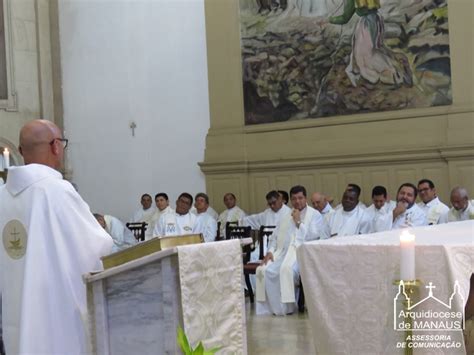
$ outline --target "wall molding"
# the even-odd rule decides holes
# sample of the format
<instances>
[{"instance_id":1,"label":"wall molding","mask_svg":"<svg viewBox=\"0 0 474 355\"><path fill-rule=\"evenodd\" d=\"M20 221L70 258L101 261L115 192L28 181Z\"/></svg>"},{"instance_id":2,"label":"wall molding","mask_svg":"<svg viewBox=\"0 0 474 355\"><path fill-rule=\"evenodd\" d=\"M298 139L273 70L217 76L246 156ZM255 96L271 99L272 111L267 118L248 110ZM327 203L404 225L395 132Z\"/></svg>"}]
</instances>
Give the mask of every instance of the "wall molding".
<instances>
[{"instance_id":1,"label":"wall molding","mask_svg":"<svg viewBox=\"0 0 474 355\"><path fill-rule=\"evenodd\" d=\"M474 145L470 145L443 147L436 147L429 149L415 149L383 152L356 154L328 155L319 157L303 158L291 158L270 160L248 161L218 162L201 162L199 165L205 174L245 173L288 170L326 168L349 167L361 166L362 167L384 165L391 163L411 164L422 162L435 162L459 159L474 159Z\"/></svg>"}]
</instances>

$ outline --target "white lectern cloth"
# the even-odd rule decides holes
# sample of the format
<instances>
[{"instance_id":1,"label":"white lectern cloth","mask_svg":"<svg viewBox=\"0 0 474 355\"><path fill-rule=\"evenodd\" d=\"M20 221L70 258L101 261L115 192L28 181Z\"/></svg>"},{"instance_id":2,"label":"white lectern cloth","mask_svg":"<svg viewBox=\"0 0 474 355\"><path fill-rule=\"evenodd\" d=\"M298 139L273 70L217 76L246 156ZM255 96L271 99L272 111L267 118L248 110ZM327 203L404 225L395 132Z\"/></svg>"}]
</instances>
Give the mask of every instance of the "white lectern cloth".
<instances>
[{"instance_id":1,"label":"white lectern cloth","mask_svg":"<svg viewBox=\"0 0 474 355\"><path fill-rule=\"evenodd\" d=\"M205 349L216 347L220 348L219 354L247 354L245 318L245 305L242 284L243 276L241 240L230 240L232 241L215 242L178 247L179 267L184 327L185 332L191 345L196 346L199 341L203 341Z\"/></svg>"}]
</instances>

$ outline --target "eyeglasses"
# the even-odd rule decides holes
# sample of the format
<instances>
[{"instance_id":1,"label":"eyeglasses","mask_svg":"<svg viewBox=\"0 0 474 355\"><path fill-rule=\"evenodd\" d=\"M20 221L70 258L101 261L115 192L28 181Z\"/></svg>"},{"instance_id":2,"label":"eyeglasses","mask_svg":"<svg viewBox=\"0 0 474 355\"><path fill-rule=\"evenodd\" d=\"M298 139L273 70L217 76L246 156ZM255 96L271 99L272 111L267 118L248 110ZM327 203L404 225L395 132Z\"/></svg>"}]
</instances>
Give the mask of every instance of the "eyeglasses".
<instances>
[{"instance_id":1,"label":"eyeglasses","mask_svg":"<svg viewBox=\"0 0 474 355\"><path fill-rule=\"evenodd\" d=\"M63 149L67 149L66 148L68 145L68 139L62 138L54 138L53 140L48 143L51 145L53 145L56 140L59 140L61 143L63 147Z\"/></svg>"}]
</instances>

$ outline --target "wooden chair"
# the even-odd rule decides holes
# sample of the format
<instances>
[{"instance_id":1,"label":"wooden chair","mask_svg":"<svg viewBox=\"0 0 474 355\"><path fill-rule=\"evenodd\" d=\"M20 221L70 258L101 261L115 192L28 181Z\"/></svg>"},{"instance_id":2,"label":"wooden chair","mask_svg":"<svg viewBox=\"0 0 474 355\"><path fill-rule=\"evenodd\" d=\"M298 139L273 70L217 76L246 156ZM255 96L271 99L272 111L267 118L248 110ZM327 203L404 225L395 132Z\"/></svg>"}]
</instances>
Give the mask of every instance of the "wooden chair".
<instances>
[{"instance_id":1,"label":"wooden chair","mask_svg":"<svg viewBox=\"0 0 474 355\"><path fill-rule=\"evenodd\" d=\"M225 236L221 236L225 239L229 239L230 238L225 237L230 234L230 228L233 227L237 227L238 225L238 221L233 221L231 222L226 222L225 229ZM236 238L232 238L230 239L235 239Z\"/></svg>"},{"instance_id":2,"label":"wooden chair","mask_svg":"<svg viewBox=\"0 0 474 355\"><path fill-rule=\"evenodd\" d=\"M145 239L145 232L147 229L147 225L149 225L145 222L128 222L127 224L126 222L126 227L132 232L134 236L137 241L144 241Z\"/></svg>"},{"instance_id":3,"label":"wooden chair","mask_svg":"<svg viewBox=\"0 0 474 355\"><path fill-rule=\"evenodd\" d=\"M238 226L238 222L237 221L231 222L226 222L225 227L225 235L221 235L221 228L222 222L218 221L220 222L217 222L217 234L215 240L216 241L226 240L226 235L228 235L230 226Z\"/></svg>"},{"instance_id":4,"label":"wooden chair","mask_svg":"<svg viewBox=\"0 0 474 355\"><path fill-rule=\"evenodd\" d=\"M249 288L250 303L254 303L254 293L250 283L250 274L256 275L256 269L260 266L260 262L264 257L264 246L268 244L269 237L273 234L273 229L274 231L275 226L261 226L258 232L259 252L259 261L254 262L250 262L250 256L248 262L244 264L244 273L246 281L249 280L249 285L246 286Z\"/></svg>"},{"instance_id":5,"label":"wooden chair","mask_svg":"<svg viewBox=\"0 0 474 355\"><path fill-rule=\"evenodd\" d=\"M243 239L251 237L251 226L242 226L232 225L233 222L227 222L226 227L226 240L237 239ZM243 267L250 261L250 255L254 248L253 242L251 245L243 246ZM245 281L249 294L251 302L253 303L254 296L250 281L249 275L245 275Z\"/></svg>"}]
</instances>

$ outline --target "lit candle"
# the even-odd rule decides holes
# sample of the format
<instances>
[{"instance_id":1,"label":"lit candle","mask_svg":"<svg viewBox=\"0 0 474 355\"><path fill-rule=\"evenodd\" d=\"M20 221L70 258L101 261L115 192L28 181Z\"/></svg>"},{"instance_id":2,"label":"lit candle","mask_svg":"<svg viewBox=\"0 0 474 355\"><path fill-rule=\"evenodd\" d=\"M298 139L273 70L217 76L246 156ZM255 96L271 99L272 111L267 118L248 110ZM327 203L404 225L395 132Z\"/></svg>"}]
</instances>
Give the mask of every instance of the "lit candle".
<instances>
[{"instance_id":1,"label":"lit candle","mask_svg":"<svg viewBox=\"0 0 474 355\"><path fill-rule=\"evenodd\" d=\"M4 168L7 169L9 168L10 164L10 151L9 153L8 148L5 148L3 153L4 163Z\"/></svg>"},{"instance_id":2,"label":"lit candle","mask_svg":"<svg viewBox=\"0 0 474 355\"><path fill-rule=\"evenodd\" d=\"M400 237L400 252L401 250L400 259L400 280L415 280L415 236L411 234L407 231L403 231Z\"/></svg>"}]
</instances>

